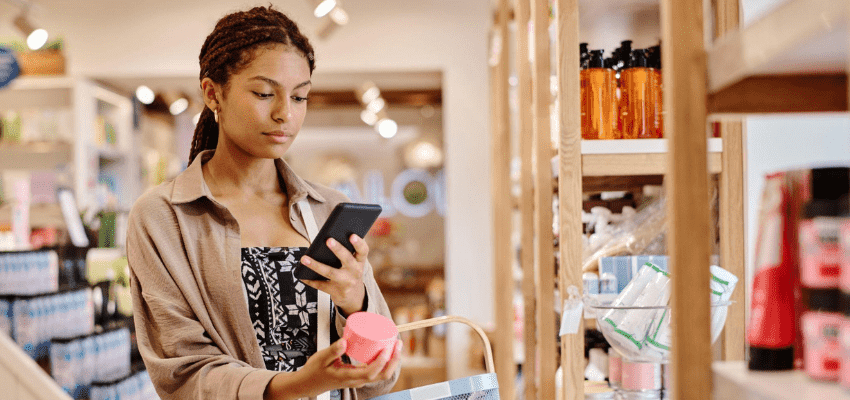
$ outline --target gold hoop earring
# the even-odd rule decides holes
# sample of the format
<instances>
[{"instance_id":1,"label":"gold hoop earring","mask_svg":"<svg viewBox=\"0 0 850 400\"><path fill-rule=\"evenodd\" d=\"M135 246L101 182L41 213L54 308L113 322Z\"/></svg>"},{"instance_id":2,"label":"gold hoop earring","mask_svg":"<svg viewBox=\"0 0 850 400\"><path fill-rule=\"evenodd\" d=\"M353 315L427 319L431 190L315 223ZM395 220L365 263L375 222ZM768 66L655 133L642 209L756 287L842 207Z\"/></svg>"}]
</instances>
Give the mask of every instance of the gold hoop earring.
<instances>
[{"instance_id":1,"label":"gold hoop earring","mask_svg":"<svg viewBox=\"0 0 850 400\"><path fill-rule=\"evenodd\" d=\"M214 119L217 124L219 122L218 109L215 109L214 112Z\"/></svg>"}]
</instances>

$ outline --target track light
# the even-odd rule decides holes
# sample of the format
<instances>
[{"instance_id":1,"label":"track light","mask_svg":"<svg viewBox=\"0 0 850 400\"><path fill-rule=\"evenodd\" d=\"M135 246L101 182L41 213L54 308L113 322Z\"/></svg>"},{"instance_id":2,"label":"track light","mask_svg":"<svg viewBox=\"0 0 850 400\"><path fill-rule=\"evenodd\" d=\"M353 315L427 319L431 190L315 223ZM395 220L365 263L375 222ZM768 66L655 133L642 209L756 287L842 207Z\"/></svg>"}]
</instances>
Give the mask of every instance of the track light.
<instances>
[{"instance_id":1,"label":"track light","mask_svg":"<svg viewBox=\"0 0 850 400\"><path fill-rule=\"evenodd\" d=\"M315 5L314 12L314 16L322 20L320 25L316 32L318 37L323 40L327 38L340 26L346 25L349 21L349 17L347 13L342 7L339 0L309 0L312 5Z\"/></svg>"},{"instance_id":2,"label":"track light","mask_svg":"<svg viewBox=\"0 0 850 400\"><path fill-rule=\"evenodd\" d=\"M378 97L367 104L367 109L376 114L381 111L385 107L386 103L384 99L380 97Z\"/></svg>"},{"instance_id":3,"label":"track light","mask_svg":"<svg viewBox=\"0 0 850 400\"><path fill-rule=\"evenodd\" d=\"M27 45L32 50L37 50L43 47L46 43L48 39L48 33L46 30L34 27L27 17L28 11L28 5L22 13L15 18L13 22L17 29L27 37Z\"/></svg>"},{"instance_id":4,"label":"track light","mask_svg":"<svg viewBox=\"0 0 850 400\"><path fill-rule=\"evenodd\" d=\"M189 105L189 101L185 97L181 97L170 104L169 108L169 112L173 115L178 115L182 113L187 110Z\"/></svg>"},{"instance_id":5,"label":"track light","mask_svg":"<svg viewBox=\"0 0 850 400\"><path fill-rule=\"evenodd\" d=\"M339 25L345 25L348 23L349 19L348 15L341 7L337 6L330 13L330 17L333 21Z\"/></svg>"},{"instance_id":6,"label":"track light","mask_svg":"<svg viewBox=\"0 0 850 400\"><path fill-rule=\"evenodd\" d=\"M337 5L336 0L321 0L314 10L314 15L318 18L322 18L333 10Z\"/></svg>"},{"instance_id":7,"label":"track light","mask_svg":"<svg viewBox=\"0 0 850 400\"><path fill-rule=\"evenodd\" d=\"M367 124L371 126L375 125L376 122L377 124L378 118L377 114L373 112L368 109L364 109L361 113L360 116L362 121Z\"/></svg>"},{"instance_id":8,"label":"track light","mask_svg":"<svg viewBox=\"0 0 850 400\"><path fill-rule=\"evenodd\" d=\"M155 99L155 95L152 89L146 86L142 85L137 88L135 93L138 100L142 103L146 105L152 104Z\"/></svg>"},{"instance_id":9,"label":"track light","mask_svg":"<svg viewBox=\"0 0 850 400\"><path fill-rule=\"evenodd\" d=\"M398 129L398 125L395 121L391 119L386 118L379 121L376 125L379 134L383 137L388 139L394 137L397 133Z\"/></svg>"}]
</instances>

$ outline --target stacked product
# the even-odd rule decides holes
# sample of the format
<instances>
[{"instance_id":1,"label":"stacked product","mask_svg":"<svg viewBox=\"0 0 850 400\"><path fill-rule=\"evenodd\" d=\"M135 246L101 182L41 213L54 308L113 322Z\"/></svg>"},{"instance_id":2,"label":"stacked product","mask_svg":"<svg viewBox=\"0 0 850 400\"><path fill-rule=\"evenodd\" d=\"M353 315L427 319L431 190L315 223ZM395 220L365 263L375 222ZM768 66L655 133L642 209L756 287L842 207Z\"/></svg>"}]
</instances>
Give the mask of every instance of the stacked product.
<instances>
[{"instance_id":1,"label":"stacked product","mask_svg":"<svg viewBox=\"0 0 850 400\"><path fill-rule=\"evenodd\" d=\"M582 139L630 139L663 138L663 114L661 60L660 45L644 49L631 49L631 41L623 41L621 47L613 51L611 58L604 58L604 50L589 50L586 43L581 44L581 93Z\"/></svg>"},{"instance_id":2,"label":"stacked product","mask_svg":"<svg viewBox=\"0 0 850 400\"><path fill-rule=\"evenodd\" d=\"M33 296L19 296L7 298L4 302L8 302L7 314L0 317L8 322L0 325L8 325L11 338L28 354L35 359L40 359L47 356L51 339L58 337L66 337L87 334L93 331L92 291L88 288L45 295Z\"/></svg>"},{"instance_id":3,"label":"stacked product","mask_svg":"<svg viewBox=\"0 0 850 400\"><path fill-rule=\"evenodd\" d=\"M807 374L816 380L838 381L841 364L841 354L839 340L839 332L844 319L839 307L841 263L840 232L841 218L847 214L847 196L850 191L850 168L823 168L811 170L811 199L805 204L799 226L800 278L803 290L803 300L804 310L801 317L801 324L804 342L804 363Z\"/></svg>"},{"instance_id":4,"label":"stacked product","mask_svg":"<svg viewBox=\"0 0 850 400\"><path fill-rule=\"evenodd\" d=\"M756 257L757 268L753 283L752 312L747 335L751 350L750 370L786 370L801 368L813 379L840 383L850 390L850 203L850 168L834 167L799 171L788 171L767 176L762 199Z\"/></svg>"},{"instance_id":5,"label":"stacked product","mask_svg":"<svg viewBox=\"0 0 850 400\"><path fill-rule=\"evenodd\" d=\"M121 380L129 376L131 368L131 346L129 329L121 328L97 334L65 339L55 339L51 341L50 354L51 374L60 386L76 399L89 398L89 389L93 382L107 382Z\"/></svg>"},{"instance_id":6,"label":"stacked product","mask_svg":"<svg viewBox=\"0 0 850 400\"><path fill-rule=\"evenodd\" d=\"M139 390L143 385L139 380L144 375L131 375L131 364L136 365L138 371L144 368L132 337L130 320L118 314L115 291L107 280L91 286L86 278L86 248L60 248L59 252L50 250L0 252L0 334L6 334L32 358L50 365L49 372L61 387L76 399L90 399L89 386L98 381L100 393L122 393L121 398L156 399L151 390Z\"/></svg>"},{"instance_id":7,"label":"stacked product","mask_svg":"<svg viewBox=\"0 0 850 400\"><path fill-rule=\"evenodd\" d=\"M25 251L0 253L0 293L7 295L34 295L55 292L59 287L59 263L56 251L48 251Z\"/></svg>"},{"instance_id":8,"label":"stacked product","mask_svg":"<svg viewBox=\"0 0 850 400\"><path fill-rule=\"evenodd\" d=\"M126 378L110 382L93 382L91 386L90 395L90 400L111 400L115 399L128 400L143 400L156 398L156 394L151 380L147 372L143 370L132 375Z\"/></svg>"}]
</instances>

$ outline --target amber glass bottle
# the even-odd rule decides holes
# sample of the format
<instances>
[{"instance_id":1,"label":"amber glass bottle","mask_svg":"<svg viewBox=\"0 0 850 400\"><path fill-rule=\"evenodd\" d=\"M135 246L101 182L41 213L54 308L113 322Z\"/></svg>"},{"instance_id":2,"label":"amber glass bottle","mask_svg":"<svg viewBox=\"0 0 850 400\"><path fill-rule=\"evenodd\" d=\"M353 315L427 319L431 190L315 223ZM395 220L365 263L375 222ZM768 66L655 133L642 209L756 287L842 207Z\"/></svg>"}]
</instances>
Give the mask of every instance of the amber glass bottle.
<instances>
[{"instance_id":1,"label":"amber glass bottle","mask_svg":"<svg viewBox=\"0 0 850 400\"><path fill-rule=\"evenodd\" d=\"M590 139L589 135L590 133L590 119L587 108L588 108L585 100L587 87L587 82L585 78L584 70L588 68L589 55L587 43L580 43L580 88L581 110L581 131L583 139Z\"/></svg>"},{"instance_id":2,"label":"amber glass bottle","mask_svg":"<svg viewBox=\"0 0 850 400\"><path fill-rule=\"evenodd\" d=\"M647 49L648 66L653 70L651 87L654 92L651 98L654 104L655 118L654 125L656 138L663 138L664 134L663 115L664 117L663 104L663 87L661 65L661 47L658 45Z\"/></svg>"},{"instance_id":3,"label":"amber glass bottle","mask_svg":"<svg viewBox=\"0 0 850 400\"><path fill-rule=\"evenodd\" d=\"M583 90L582 97L582 112L583 116L582 133L582 139L619 139L619 133L616 128L616 80L614 70L606 67L602 54L603 50L595 50L590 52L590 57L588 61L588 68L582 70L581 77Z\"/></svg>"},{"instance_id":4,"label":"amber glass bottle","mask_svg":"<svg viewBox=\"0 0 850 400\"><path fill-rule=\"evenodd\" d=\"M633 50L631 56L629 67L621 72L621 77L623 89L622 97L623 107L623 138L627 139L650 138L656 138L658 134L657 125L660 112L660 74L654 69L649 67L644 50Z\"/></svg>"}]
</instances>

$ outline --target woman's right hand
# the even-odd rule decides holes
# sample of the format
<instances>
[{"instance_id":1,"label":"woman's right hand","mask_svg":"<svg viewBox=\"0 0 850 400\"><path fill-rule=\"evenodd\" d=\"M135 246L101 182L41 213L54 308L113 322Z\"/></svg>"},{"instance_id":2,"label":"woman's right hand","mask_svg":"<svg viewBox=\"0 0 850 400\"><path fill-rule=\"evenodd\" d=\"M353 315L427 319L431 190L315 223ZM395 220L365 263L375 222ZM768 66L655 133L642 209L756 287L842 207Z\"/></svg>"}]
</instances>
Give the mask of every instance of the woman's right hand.
<instances>
[{"instance_id":1,"label":"woman's right hand","mask_svg":"<svg viewBox=\"0 0 850 400\"><path fill-rule=\"evenodd\" d=\"M313 397L330 390L346 388L360 388L367 384L384 380L391 379L400 362L402 343L399 339L393 348L384 349L374 361L365 365L354 365L344 364L340 358L346 351L346 340L340 339L329 347L318 352L309 358L303 367L296 372L279 374L272 379L266 391L265 399L281 399Z\"/></svg>"}]
</instances>

